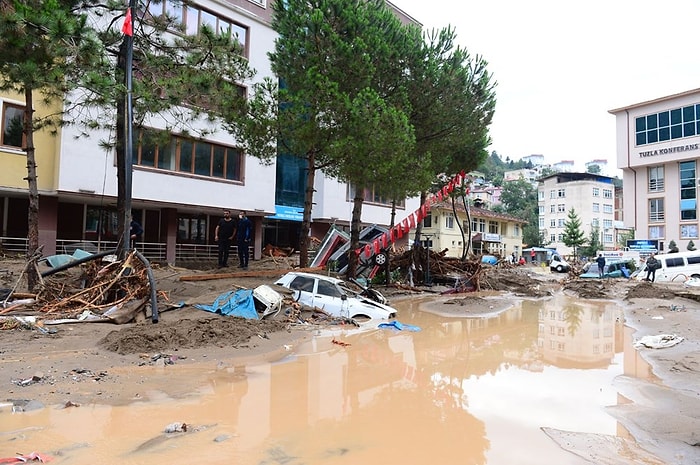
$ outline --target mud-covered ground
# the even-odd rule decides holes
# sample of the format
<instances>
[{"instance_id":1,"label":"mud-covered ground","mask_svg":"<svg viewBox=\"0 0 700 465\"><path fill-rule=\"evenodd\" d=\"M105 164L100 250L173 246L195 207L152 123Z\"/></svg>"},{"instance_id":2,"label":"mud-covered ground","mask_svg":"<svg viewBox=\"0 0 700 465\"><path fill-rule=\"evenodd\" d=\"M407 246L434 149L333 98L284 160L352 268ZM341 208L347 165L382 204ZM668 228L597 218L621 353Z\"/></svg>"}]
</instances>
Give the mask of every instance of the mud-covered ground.
<instances>
[{"instance_id":1,"label":"mud-covered ground","mask_svg":"<svg viewBox=\"0 0 700 465\"><path fill-rule=\"evenodd\" d=\"M7 399L37 399L45 404L120 403L134 401L123 397L122 376L124 369L136 365L153 365L199 363L228 363L233 359L276 360L288 354L299 340L310 337L319 327L279 319L258 321L222 316L196 309L193 304L211 304L221 293L240 288L251 289L261 284L270 284L289 269L285 262L268 259L252 263L249 272L239 272L234 268L221 270L199 265L200 270L153 266L160 304L159 322L154 324L147 313L137 313L134 320L124 324L79 322L33 327L13 323L14 316L32 316L39 321L64 316L38 312L35 307L15 308L0 315L0 385ZM448 294L440 311L474 315L501 311L514 298L544 298L560 291L585 299L609 299L617 301L624 310L627 324L636 329L638 335L678 334L685 338L682 344L666 349L641 349L642 354L665 385L661 392L657 386L645 387L656 396L648 404L642 391L636 386L628 396L637 404L633 407L621 406L611 411L640 442L641 446L661 456L680 457L665 462L681 464L700 463L700 381L700 289L676 284L649 283L619 279L576 279L568 275L552 273L543 268L524 266L512 268L490 268L479 275L480 292ZM389 287L374 286L392 300L444 294L450 290L442 285L416 289L400 283ZM24 264L18 260L0 261L0 288L12 288L18 281ZM596 438L588 436L579 439L583 445L578 450L596 451L590 445ZM191 387L182 384L171 395L186 394ZM623 461L602 461L590 455L591 463L627 463ZM174 389L164 379L158 389ZM565 441L570 445L576 440L567 435ZM145 385L160 381L142 380Z\"/></svg>"}]
</instances>

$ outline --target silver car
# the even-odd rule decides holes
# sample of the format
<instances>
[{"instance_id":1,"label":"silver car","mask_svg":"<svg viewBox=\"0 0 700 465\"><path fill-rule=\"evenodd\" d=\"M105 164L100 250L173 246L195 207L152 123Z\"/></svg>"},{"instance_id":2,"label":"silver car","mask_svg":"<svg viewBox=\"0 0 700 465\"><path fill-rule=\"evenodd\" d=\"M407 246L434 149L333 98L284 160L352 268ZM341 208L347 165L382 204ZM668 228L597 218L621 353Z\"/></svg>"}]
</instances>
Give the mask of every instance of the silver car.
<instances>
[{"instance_id":1,"label":"silver car","mask_svg":"<svg viewBox=\"0 0 700 465\"><path fill-rule=\"evenodd\" d=\"M300 303L312 307L317 307L334 316L356 319L391 319L396 317L396 309L387 305L360 295L348 287L344 281L333 277L301 272L288 272L274 283L294 291L295 297Z\"/></svg>"}]
</instances>

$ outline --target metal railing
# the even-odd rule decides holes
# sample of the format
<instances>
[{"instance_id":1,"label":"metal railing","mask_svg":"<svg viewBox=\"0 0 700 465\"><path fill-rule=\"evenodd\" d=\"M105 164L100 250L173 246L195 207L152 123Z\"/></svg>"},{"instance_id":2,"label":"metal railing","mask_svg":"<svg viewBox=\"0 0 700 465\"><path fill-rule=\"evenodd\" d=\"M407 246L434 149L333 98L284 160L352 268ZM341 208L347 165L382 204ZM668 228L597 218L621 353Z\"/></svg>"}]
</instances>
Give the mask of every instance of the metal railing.
<instances>
[{"instance_id":1,"label":"metal railing","mask_svg":"<svg viewBox=\"0 0 700 465\"><path fill-rule=\"evenodd\" d=\"M81 249L91 253L98 253L116 249L117 241L99 241L95 242L58 239L56 243L56 253L72 255L76 249ZM216 260L218 255L218 245L192 244L176 244L176 261ZM166 243L137 242L135 248L148 259L152 261L166 261ZM0 237L0 250L5 254L26 255L28 248L28 238L6 237ZM237 247L233 246L231 252L233 254L237 253Z\"/></svg>"}]
</instances>

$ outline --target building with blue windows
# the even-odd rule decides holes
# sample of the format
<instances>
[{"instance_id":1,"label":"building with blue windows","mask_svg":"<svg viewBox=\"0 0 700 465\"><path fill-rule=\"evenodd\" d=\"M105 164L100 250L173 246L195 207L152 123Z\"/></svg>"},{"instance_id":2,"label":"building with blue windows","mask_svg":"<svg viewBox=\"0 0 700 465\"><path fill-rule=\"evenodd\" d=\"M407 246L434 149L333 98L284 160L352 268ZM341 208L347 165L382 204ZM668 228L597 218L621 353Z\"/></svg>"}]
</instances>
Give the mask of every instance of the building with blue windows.
<instances>
[{"instance_id":1,"label":"building with blue windows","mask_svg":"<svg viewBox=\"0 0 700 465\"><path fill-rule=\"evenodd\" d=\"M616 109L610 111L616 118L616 140L617 166L623 173L624 202L623 219L626 226L635 229L636 238L658 240L660 250L668 250L668 244L673 240L681 251L686 249L691 240L699 247L697 201L698 193L697 164L700 157L700 88Z\"/></svg>"}]
</instances>

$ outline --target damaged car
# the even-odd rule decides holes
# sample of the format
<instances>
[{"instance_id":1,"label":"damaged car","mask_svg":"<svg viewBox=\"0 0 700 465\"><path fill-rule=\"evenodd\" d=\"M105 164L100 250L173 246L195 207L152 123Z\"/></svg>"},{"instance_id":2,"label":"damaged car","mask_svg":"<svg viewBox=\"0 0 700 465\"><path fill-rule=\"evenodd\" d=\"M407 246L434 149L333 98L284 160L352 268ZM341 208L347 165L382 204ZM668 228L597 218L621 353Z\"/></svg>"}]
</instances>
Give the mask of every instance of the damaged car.
<instances>
[{"instance_id":1,"label":"damaged car","mask_svg":"<svg viewBox=\"0 0 700 465\"><path fill-rule=\"evenodd\" d=\"M330 315L354 319L392 319L396 317L396 309L388 305L366 297L351 289L345 282L338 278L310 273L298 272L289 272L276 281L275 284L285 287L295 292L294 298L301 304L322 309Z\"/></svg>"}]
</instances>

